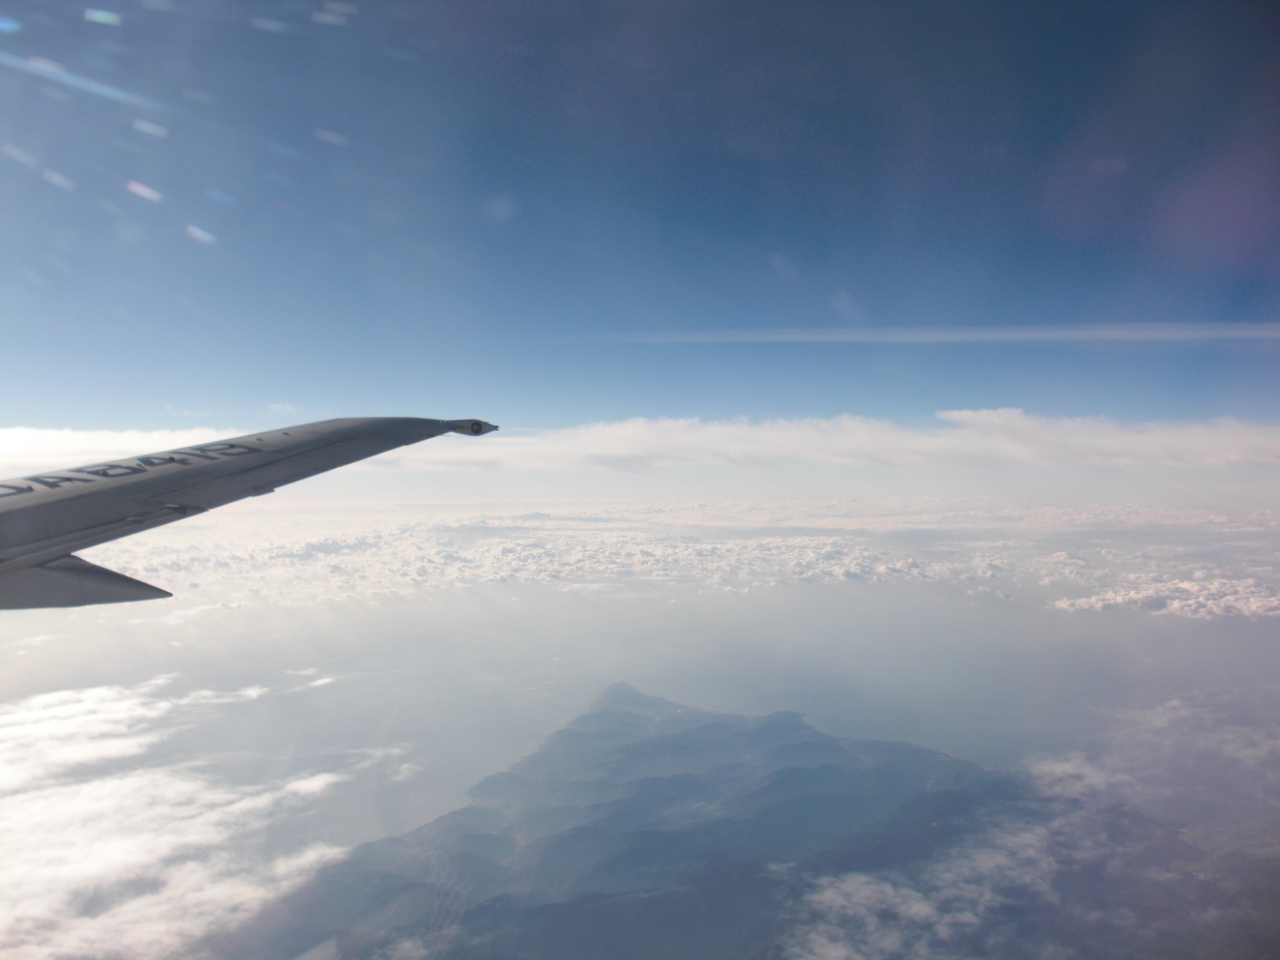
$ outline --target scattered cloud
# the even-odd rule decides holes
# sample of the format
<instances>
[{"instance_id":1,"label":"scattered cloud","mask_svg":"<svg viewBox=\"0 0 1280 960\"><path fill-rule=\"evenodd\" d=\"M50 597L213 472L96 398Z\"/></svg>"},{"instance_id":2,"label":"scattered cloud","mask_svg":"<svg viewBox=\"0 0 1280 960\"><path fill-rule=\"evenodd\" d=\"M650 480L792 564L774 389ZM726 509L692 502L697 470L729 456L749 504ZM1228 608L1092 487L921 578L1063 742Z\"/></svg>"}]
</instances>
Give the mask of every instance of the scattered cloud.
<instances>
[{"instance_id":1,"label":"scattered cloud","mask_svg":"<svg viewBox=\"0 0 1280 960\"><path fill-rule=\"evenodd\" d=\"M1219 943L1234 919L1250 916L1247 902L1189 896L1190 885L1204 881L1198 853L1175 830L1117 802L1116 784L1132 787L1135 779L1075 755L1032 764L1028 793L1018 802L987 809L987 826L919 864L891 872L854 872L815 878L799 902L784 953L791 960L958 960L962 958L1067 957L1095 955L1097 943L1107 944L1106 956L1161 954L1160 945L1172 942Z\"/></svg>"},{"instance_id":2,"label":"scattered cloud","mask_svg":"<svg viewBox=\"0 0 1280 960\"><path fill-rule=\"evenodd\" d=\"M360 600L484 584L523 583L570 588L743 591L809 584L909 585L923 589L963 589L977 602L1014 601L1063 616L1129 609L1193 618L1272 616L1280 609L1280 558L1273 534L1277 519L1268 514L1231 519L1198 512L1124 506L1036 509L926 498L888 502L709 502L562 507L513 514L472 509L449 519L386 523L375 513L351 532L298 536L295 514L284 514L282 527L257 515L214 536L193 536L179 527L94 548L86 554L97 563L166 587L199 581L202 595L225 605ZM154 619L179 622L218 605L206 604Z\"/></svg>"},{"instance_id":3,"label":"scattered cloud","mask_svg":"<svg viewBox=\"0 0 1280 960\"><path fill-rule=\"evenodd\" d=\"M1268 617L1280 615L1280 599L1275 589L1251 578L1242 580L1215 579L1211 580L1172 580L1125 588L1113 589L1088 597L1058 600L1054 605L1057 609L1068 611L1090 610L1097 611L1119 607L1128 607L1157 613L1204 619L1226 616Z\"/></svg>"},{"instance_id":4,"label":"scattered cloud","mask_svg":"<svg viewBox=\"0 0 1280 960\"><path fill-rule=\"evenodd\" d=\"M1178 696L1110 711L1106 747L1097 764L1109 776L1121 775L1124 798L1163 817L1185 823L1210 823L1214 830L1213 841L1244 836L1275 849L1280 816L1280 718L1272 684L1263 684L1261 688L1212 686L1184 692Z\"/></svg>"},{"instance_id":5,"label":"scattered cloud","mask_svg":"<svg viewBox=\"0 0 1280 960\"><path fill-rule=\"evenodd\" d=\"M0 706L0 832L7 838L0 884L8 893L0 907L0 952L8 957L93 956L167 957L177 955L199 937L300 884L342 851L319 843L275 858L264 858L252 839L261 829L319 797L347 776L339 771L314 772L248 787L224 784L193 763L159 765L148 762L148 752L182 723L192 723L191 707L252 700L266 693L260 686L233 693L199 691L184 696L166 695L169 676L128 687L101 687L48 693Z\"/></svg>"},{"instance_id":6,"label":"scattered cloud","mask_svg":"<svg viewBox=\"0 0 1280 960\"><path fill-rule=\"evenodd\" d=\"M1132 778L1111 771L1089 760L1079 753L1036 759L1030 762L1028 767L1039 788L1045 795L1065 799L1080 799L1096 795L1119 783L1130 783Z\"/></svg>"},{"instance_id":7,"label":"scattered cloud","mask_svg":"<svg viewBox=\"0 0 1280 960\"><path fill-rule=\"evenodd\" d=\"M918 877L882 877L858 872L820 879L803 901L804 918L793 933L786 955L791 960L893 960L904 957L937 958L1007 955L999 944L1008 934L1003 923L991 923L1000 910L1020 901L1053 897L1052 883L1059 869L1058 857L1075 845L1062 842L1080 823L1012 822L987 831L927 866Z\"/></svg>"},{"instance_id":8,"label":"scattered cloud","mask_svg":"<svg viewBox=\"0 0 1280 960\"><path fill-rule=\"evenodd\" d=\"M410 762L399 765L389 777L395 782L408 782L424 772L425 768L418 764Z\"/></svg>"}]
</instances>

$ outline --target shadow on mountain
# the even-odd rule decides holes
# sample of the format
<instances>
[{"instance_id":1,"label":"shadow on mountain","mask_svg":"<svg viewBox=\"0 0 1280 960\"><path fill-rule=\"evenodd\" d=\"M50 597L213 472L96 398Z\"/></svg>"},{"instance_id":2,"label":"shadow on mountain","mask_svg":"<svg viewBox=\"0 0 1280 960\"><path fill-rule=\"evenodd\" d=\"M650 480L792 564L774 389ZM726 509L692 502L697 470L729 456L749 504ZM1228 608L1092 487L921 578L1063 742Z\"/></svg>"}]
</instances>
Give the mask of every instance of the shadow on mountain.
<instances>
[{"instance_id":1,"label":"shadow on mountain","mask_svg":"<svg viewBox=\"0 0 1280 960\"><path fill-rule=\"evenodd\" d=\"M244 960L328 960L442 958L455 960L696 960L833 957L1280 957L1279 871L1275 862L1234 855L1211 862L1172 827L1095 797L1047 795L1026 777L988 769L909 744L842 739L819 732L791 712L753 718L709 713L648 696L620 683L529 757L473 787L471 804L402 836L363 845L245 925L203 945L214 956Z\"/></svg>"}]
</instances>

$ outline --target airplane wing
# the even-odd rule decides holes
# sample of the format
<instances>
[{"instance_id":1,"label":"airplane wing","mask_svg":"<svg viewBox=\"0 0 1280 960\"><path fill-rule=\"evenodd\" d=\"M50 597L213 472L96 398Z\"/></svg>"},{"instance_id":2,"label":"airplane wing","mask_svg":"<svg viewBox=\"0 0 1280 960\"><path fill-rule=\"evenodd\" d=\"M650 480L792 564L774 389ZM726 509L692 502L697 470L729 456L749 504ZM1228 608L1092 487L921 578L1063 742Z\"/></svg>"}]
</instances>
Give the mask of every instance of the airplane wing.
<instances>
[{"instance_id":1,"label":"airplane wing","mask_svg":"<svg viewBox=\"0 0 1280 960\"><path fill-rule=\"evenodd\" d=\"M439 420L416 418L354 418L331 420L66 470L58 470L0 482L0 609L76 606L167 597L170 593L72 556L73 552L178 520L246 497L262 495L287 484L396 448L450 432L474 437L499 429L481 420Z\"/></svg>"}]
</instances>

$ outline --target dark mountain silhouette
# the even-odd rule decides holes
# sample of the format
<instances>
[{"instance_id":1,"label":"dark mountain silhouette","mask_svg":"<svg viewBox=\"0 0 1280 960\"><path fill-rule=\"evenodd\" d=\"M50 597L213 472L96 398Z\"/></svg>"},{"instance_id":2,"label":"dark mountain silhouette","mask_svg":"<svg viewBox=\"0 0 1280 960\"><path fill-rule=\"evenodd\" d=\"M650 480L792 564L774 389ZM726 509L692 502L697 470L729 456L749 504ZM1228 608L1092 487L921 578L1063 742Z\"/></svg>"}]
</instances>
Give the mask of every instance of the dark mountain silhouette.
<instances>
[{"instance_id":1,"label":"dark mountain silhouette","mask_svg":"<svg viewBox=\"0 0 1280 960\"><path fill-rule=\"evenodd\" d=\"M362 845L304 889L272 905L248 924L205 945L214 955L256 960L440 957L450 960L657 960L782 957L804 897L826 878L863 874L910 886L941 858L956 857L1007 824L1062 847L1042 881L988 878L995 907L950 937L957 956L1029 956L1052 947L1064 956L1128 957L1163 943L1167 956L1213 956L1195 945L1220 941L1227 918L1234 957L1265 957L1270 935L1255 903L1228 883L1198 877L1202 859L1171 827L1110 804L1082 810L1081 801L1042 796L1027 779L903 743L843 739L817 731L794 712L748 717L710 713L661 700L619 683L526 759L474 786L469 805L402 836ZM1088 855L1071 853L1072 836L1062 823L1088 833ZM1275 874L1257 877L1249 889L1262 891ZM1219 926L1207 932L1199 918L1211 914Z\"/></svg>"}]
</instances>

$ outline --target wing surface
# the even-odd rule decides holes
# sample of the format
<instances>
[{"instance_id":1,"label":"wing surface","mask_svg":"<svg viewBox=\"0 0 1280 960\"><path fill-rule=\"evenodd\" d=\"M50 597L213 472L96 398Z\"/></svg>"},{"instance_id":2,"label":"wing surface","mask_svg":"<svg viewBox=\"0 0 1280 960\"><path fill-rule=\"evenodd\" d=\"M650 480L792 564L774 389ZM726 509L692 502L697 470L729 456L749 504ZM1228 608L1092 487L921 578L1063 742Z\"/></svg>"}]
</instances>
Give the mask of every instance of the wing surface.
<instances>
[{"instance_id":1,"label":"wing surface","mask_svg":"<svg viewBox=\"0 0 1280 960\"><path fill-rule=\"evenodd\" d=\"M420 418L350 418L309 424L217 442L19 478L0 482L0 608L79 605L169 596L163 591L70 556L72 552L181 519L243 498L268 493L281 486L411 443L452 432L475 437L499 428L479 420L444 421Z\"/></svg>"}]
</instances>

